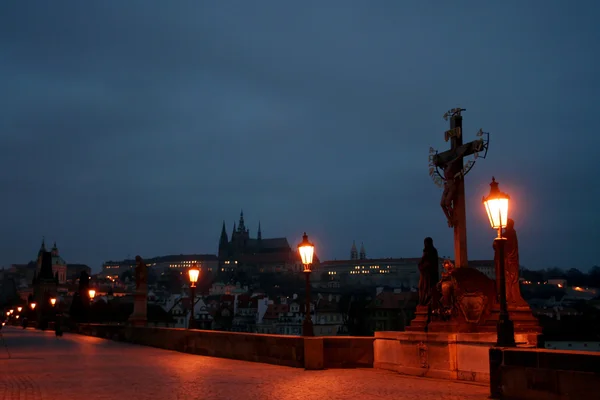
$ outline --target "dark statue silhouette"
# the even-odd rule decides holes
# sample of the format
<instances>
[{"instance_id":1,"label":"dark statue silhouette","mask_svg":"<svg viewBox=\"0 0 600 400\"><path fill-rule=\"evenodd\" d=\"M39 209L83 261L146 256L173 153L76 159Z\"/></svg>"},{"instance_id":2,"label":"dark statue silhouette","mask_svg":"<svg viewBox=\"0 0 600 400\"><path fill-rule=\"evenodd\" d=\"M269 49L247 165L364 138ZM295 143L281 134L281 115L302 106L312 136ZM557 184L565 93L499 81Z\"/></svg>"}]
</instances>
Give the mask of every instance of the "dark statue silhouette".
<instances>
[{"instance_id":1,"label":"dark statue silhouette","mask_svg":"<svg viewBox=\"0 0 600 400\"><path fill-rule=\"evenodd\" d=\"M433 292L439 280L438 263L438 254L437 249L433 246L433 241L431 237L424 238L424 245L423 254L418 266L420 271L419 288L419 306L428 306L431 300Z\"/></svg>"},{"instance_id":2,"label":"dark statue silhouette","mask_svg":"<svg viewBox=\"0 0 600 400\"><path fill-rule=\"evenodd\" d=\"M519 284L519 250L517 234L514 228L514 220L509 218L505 229L503 235L506 239L505 244L505 268L506 290L506 297L508 306L512 307L527 306L527 302L522 297ZM496 268L496 274L498 275L499 271L499 262L496 247L496 242L494 241L493 247L495 251L495 255L494 259ZM496 282L499 282L498 276L496 278Z\"/></svg>"}]
</instances>

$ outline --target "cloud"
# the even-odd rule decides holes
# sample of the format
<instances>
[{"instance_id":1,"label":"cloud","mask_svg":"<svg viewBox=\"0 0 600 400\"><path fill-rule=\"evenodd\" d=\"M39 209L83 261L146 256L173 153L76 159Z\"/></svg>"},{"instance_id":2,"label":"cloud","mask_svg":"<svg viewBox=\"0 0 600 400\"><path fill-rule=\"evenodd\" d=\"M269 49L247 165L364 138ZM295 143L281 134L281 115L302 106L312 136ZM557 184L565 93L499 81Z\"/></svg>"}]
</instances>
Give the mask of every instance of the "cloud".
<instances>
[{"instance_id":1,"label":"cloud","mask_svg":"<svg viewBox=\"0 0 600 400\"><path fill-rule=\"evenodd\" d=\"M3 188L0 206L10 212L4 224L8 239L1 245L2 263L22 262L34 256L39 236L56 237L68 261L88 262L96 267L106 258L121 258L129 254L155 255L170 252L215 252L222 219L228 219L228 229L242 206L254 225L261 219L264 232L293 239L306 229L323 244L322 258L345 258L353 239L364 241L370 256L419 256L424 236L433 236L442 254L451 255L451 236L438 205L440 193L427 176L428 147L444 150L442 112L457 105L465 106L465 137L470 141L480 127L491 133L490 153L467 177L469 252L472 258L492 257L480 200L493 174L514 197L523 264L538 267L550 265L589 267L598 261L598 253L592 250L597 192L591 162L600 143L592 120L595 95L599 90L598 57L592 50L600 33L592 17L599 7L593 2L578 2L577 7L557 1L546 2L544 8L513 2L491 5L474 2L400 4L396 2L308 2L296 5L278 2L180 2L168 5L147 0L135 1L9 3L0 16L0 74L8 78L0 100L0 184ZM553 255L547 249L563 249Z\"/></svg>"}]
</instances>

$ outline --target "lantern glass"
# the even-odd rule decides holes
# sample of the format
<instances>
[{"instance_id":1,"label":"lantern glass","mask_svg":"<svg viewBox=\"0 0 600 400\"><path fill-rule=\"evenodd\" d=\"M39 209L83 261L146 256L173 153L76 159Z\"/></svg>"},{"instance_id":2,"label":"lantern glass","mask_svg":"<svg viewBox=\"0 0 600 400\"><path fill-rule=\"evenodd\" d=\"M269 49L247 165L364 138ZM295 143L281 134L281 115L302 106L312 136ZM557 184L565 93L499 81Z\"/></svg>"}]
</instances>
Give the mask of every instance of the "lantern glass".
<instances>
[{"instance_id":1,"label":"lantern glass","mask_svg":"<svg viewBox=\"0 0 600 400\"><path fill-rule=\"evenodd\" d=\"M37 303L34 302L30 303L30 306L32 310L34 310L36 306L36 304Z\"/></svg>"},{"instance_id":2,"label":"lantern glass","mask_svg":"<svg viewBox=\"0 0 600 400\"><path fill-rule=\"evenodd\" d=\"M50 301L51 305L54 306L55 306L57 299L55 298L51 298Z\"/></svg>"},{"instance_id":3,"label":"lantern glass","mask_svg":"<svg viewBox=\"0 0 600 400\"><path fill-rule=\"evenodd\" d=\"M506 227L508 218L509 202L510 197L506 194L500 191L498 187L498 184L493 177L490 187L490 194L482 199L488 216L491 227L496 230Z\"/></svg>"},{"instance_id":4,"label":"lantern glass","mask_svg":"<svg viewBox=\"0 0 600 400\"><path fill-rule=\"evenodd\" d=\"M311 266L313 262L314 249L314 245L308 241L308 238L305 232L303 236L303 240L298 246L298 250L300 254L304 268L304 272L311 272Z\"/></svg>"},{"instance_id":5,"label":"lantern glass","mask_svg":"<svg viewBox=\"0 0 600 400\"><path fill-rule=\"evenodd\" d=\"M95 297L96 294L96 291L94 289L90 289L88 290L89 298L92 299Z\"/></svg>"},{"instance_id":6,"label":"lantern glass","mask_svg":"<svg viewBox=\"0 0 600 400\"><path fill-rule=\"evenodd\" d=\"M22 311L22 307L20 305L18 308L17 306L17 311L20 312Z\"/></svg>"},{"instance_id":7,"label":"lantern glass","mask_svg":"<svg viewBox=\"0 0 600 400\"><path fill-rule=\"evenodd\" d=\"M197 283L199 276L200 271L198 267L196 266L193 267L188 270L188 271L190 282L194 285Z\"/></svg>"}]
</instances>

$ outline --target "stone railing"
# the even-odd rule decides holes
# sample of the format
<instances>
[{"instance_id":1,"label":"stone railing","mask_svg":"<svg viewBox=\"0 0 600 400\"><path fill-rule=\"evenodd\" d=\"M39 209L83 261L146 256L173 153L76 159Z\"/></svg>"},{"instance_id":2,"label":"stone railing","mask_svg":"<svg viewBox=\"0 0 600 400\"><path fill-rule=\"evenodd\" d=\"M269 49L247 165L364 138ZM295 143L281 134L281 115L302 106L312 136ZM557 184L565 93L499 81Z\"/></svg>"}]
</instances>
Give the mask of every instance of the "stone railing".
<instances>
[{"instance_id":1,"label":"stone railing","mask_svg":"<svg viewBox=\"0 0 600 400\"><path fill-rule=\"evenodd\" d=\"M518 400L563 400L600 399L600 353L594 352L509 348L492 348L490 352L490 385L493 398L498 398Z\"/></svg>"},{"instance_id":2,"label":"stone railing","mask_svg":"<svg viewBox=\"0 0 600 400\"><path fill-rule=\"evenodd\" d=\"M194 354L217 357L311 369L334 368L369 368L373 366L373 337L323 337L305 338L298 336L260 334L169 328L137 327L117 325L89 324L81 324L76 328L79 334Z\"/></svg>"}]
</instances>

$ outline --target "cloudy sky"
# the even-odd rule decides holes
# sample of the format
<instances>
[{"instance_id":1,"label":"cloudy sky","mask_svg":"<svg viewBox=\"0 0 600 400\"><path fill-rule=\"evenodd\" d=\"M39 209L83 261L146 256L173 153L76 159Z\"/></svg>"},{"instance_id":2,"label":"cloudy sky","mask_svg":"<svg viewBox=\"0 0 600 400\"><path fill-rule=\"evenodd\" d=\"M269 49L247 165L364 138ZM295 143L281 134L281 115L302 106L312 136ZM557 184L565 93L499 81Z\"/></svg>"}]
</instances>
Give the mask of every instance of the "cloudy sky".
<instances>
[{"instance_id":1,"label":"cloudy sky","mask_svg":"<svg viewBox=\"0 0 600 400\"><path fill-rule=\"evenodd\" d=\"M491 258L493 236L480 201L493 175L511 196L523 265L532 268L552 266L589 268L600 263L598 166L593 164L600 148L597 117L600 88L600 3L592 0L415 1L160 1L148 0L80 1L5 1L0 8L0 202L1 218L0 266L34 259L43 235L50 244L56 240L65 259L99 268L103 260L182 253L215 253L223 219L229 232L242 207L254 235L260 219L264 237L286 236L294 246L306 230L322 259L347 258L353 240L364 243L369 257L419 257L424 236L432 236L441 255L452 255L452 234L439 207L441 191L428 176L428 147L445 150L443 112L457 106L465 107L464 138L471 141L480 127L491 134L489 157L478 162L466 178L469 250L470 259Z\"/></svg>"}]
</instances>

